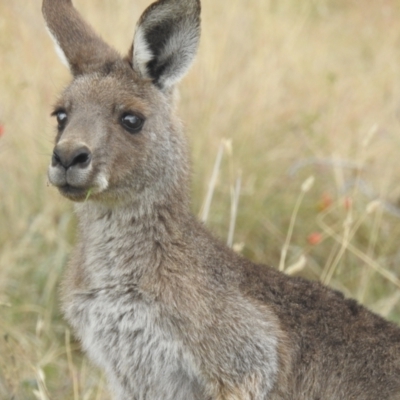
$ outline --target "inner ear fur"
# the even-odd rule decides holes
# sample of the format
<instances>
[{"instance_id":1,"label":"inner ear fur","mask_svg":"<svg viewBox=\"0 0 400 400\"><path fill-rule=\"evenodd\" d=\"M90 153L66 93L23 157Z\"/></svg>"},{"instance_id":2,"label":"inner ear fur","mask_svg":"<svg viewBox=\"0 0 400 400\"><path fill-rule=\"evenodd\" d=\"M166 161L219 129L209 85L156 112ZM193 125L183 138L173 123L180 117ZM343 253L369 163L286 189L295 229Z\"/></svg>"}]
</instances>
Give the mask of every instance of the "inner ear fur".
<instances>
[{"instance_id":1,"label":"inner ear fur","mask_svg":"<svg viewBox=\"0 0 400 400\"><path fill-rule=\"evenodd\" d=\"M186 74L192 63L197 52L200 36L200 18L201 8L199 0L159 0L148 7L140 18L136 28L131 54L133 67L142 77L151 79L159 88L168 88L178 82Z\"/></svg>"}]
</instances>

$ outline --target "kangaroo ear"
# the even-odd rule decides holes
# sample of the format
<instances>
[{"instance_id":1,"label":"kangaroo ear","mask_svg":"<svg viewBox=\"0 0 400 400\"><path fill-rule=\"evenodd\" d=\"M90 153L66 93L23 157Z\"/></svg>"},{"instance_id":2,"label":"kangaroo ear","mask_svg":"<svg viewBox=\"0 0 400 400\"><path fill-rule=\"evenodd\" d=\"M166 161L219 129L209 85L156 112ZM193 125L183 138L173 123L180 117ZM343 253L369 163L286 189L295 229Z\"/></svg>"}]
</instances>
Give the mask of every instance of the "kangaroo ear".
<instances>
[{"instance_id":1,"label":"kangaroo ear","mask_svg":"<svg viewBox=\"0 0 400 400\"><path fill-rule=\"evenodd\" d=\"M42 10L47 26L49 32L56 45L56 51L62 60L70 69L74 76L101 68L101 66L110 62L115 61L119 58L118 53L104 42L81 17L74 7L71 0L43 0Z\"/></svg>"},{"instance_id":2,"label":"kangaroo ear","mask_svg":"<svg viewBox=\"0 0 400 400\"><path fill-rule=\"evenodd\" d=\"M192 63L198 47L200 35L200 14L201 8L199 0L159 0L148 7L139 20L134 37L132 56L133 67L142 77L152 79L155 84L161 88L168 88L175 84L185 75Z\"/></svg>"}]
</instances>

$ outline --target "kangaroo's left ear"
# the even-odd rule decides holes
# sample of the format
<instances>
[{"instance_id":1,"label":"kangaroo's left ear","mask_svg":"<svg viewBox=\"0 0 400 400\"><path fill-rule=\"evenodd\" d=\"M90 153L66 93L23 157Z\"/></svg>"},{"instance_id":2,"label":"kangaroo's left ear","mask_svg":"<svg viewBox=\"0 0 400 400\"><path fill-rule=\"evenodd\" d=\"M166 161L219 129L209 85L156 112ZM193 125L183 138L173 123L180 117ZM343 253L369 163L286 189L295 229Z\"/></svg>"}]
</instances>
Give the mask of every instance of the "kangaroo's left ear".
<instances>
[{"instance_id":1,"label":"kangaroo's left ear","mask_svg":"<svg viewBox=\"0 0 400 400\"><path fill-rule=\"evenodd\" d=\"M132 56L133 68L144 78L151 79L156 85L162 89L170 87L176 83L185 75L192 63L196 54L200 37L200 14L201 8L199 0L159 0L148 7L141 17L137 25L133 43Z\"/></svg>"}]
</instances>

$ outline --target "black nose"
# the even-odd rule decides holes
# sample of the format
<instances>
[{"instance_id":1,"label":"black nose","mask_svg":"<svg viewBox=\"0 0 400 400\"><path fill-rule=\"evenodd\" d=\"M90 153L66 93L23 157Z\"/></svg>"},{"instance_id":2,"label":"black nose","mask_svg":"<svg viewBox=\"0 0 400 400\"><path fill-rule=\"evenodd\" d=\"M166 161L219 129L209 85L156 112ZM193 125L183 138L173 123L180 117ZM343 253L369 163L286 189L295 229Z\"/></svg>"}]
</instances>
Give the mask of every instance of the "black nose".
<instances>
[{"instance_id":1,"label":"black nose","mask_svg":"<svg viewBox=\"0 0 400 400\"><path fill-rule=\"evenodd\" d=\"M77 148L61 147L56 146L53 152L52 161L52 166L60 165L66 169L71 167L76 166L80 168L86 168L90 164L91 160L91 153L89 149L85 146L81 146Z\"/></svg>"}]
</instances>

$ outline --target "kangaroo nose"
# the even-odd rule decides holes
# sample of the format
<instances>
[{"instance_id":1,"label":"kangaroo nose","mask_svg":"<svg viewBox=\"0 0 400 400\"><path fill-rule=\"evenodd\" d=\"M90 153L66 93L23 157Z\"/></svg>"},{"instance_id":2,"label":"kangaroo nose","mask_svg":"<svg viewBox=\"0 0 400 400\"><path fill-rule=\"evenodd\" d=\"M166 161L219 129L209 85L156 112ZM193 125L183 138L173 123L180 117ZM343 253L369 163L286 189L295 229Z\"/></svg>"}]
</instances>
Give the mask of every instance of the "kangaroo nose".
<instances>
[{"instance_id":1,"label":"kangaroo nose","mask_svg":"<svg viewBox=\"0 0 400 400\"><path fill-rule=\"evenodd\" d=\"M80 168L86 168L90 164L91 160L91 151L84 145L77 148L72 149L64 147L60 147L56 146L53 152L52 161L52 166L60 165L66 169L71 167L76 166Z\"/></svg>"}]
</instances>

